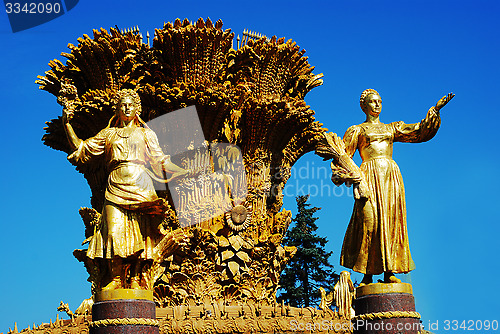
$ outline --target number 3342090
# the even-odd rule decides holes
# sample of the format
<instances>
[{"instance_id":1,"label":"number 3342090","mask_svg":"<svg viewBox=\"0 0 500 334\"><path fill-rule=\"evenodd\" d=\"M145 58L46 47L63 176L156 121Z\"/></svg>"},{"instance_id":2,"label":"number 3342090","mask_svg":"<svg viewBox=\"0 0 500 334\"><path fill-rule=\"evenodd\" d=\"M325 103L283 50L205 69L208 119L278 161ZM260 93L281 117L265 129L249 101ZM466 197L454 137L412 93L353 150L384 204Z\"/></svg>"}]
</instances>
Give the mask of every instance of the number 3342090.
<instances>
[{"instance_id":1,"label":"number 3342090","mask_svg":"<svg viewBox=\"0 0 500 334\"><path fill-rule=\"evenodd\" d=\"M497 319L492 321L488 320L464 320L460 322L457 320L444 320L444 330L448 330L455 331L459 330L474 331L487 331L491 330L494 331L498 330L499 326Z\"/></svg>"},{"instance_id":2,"label":"number 3342090","mask_svg":"<svg viewBox=\"0 0 500 334\"><path fill-rule=\"evenodd\" d=\"M27 14L44 14L59 13L61 10L61 4L59 3L5 3L6 11L7 14L22 14L20 13Z\"/></svg>"}]
</instances>

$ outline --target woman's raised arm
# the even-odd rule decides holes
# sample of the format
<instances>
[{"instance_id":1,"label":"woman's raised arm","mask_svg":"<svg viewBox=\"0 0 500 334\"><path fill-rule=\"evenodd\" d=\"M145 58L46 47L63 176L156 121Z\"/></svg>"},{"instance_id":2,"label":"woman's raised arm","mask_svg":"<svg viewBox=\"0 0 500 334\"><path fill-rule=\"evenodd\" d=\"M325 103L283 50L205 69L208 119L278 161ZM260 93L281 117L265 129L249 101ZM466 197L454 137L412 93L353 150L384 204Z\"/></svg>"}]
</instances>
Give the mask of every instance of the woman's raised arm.
<instances>
[{"instance_id":1,"label":"woman's raised arm","mask_svg":"<svg viewBox=\"0 0 500 334\"><path fill-rule=\"evenodd\" d=\"M69 117L72 112L71 111L73 110L69 110L68 106L63 107L63 115L62 119L64 130L65 130L68 141L73 152L74 151L80 146L80 145L82 141L75 133L73 128L69 122Z\"/></svg>"}]
</instances>

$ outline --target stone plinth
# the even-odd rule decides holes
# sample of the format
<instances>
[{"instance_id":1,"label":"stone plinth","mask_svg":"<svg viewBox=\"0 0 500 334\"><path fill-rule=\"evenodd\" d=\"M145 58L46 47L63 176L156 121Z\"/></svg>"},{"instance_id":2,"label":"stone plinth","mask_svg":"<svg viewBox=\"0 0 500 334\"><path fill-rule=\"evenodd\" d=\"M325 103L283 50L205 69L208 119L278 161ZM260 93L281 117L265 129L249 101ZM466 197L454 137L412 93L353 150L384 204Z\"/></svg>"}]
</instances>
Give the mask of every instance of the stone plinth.
<instances>
[{"instance_id":1,"label":"stone plinth","mask_svg":"<svg viewBox=\"0 0 500 334\"><path fill-rule=\"evenodd\" d=\"M91 334L159 334L158 322L156 319L156 310L153 298L152 291L127 289L119 289L115 290L99 292L95 296L95 302L92 308L92 321L89 332Z\"/></svg>"},{"instance_id":2,"label":"stone plinth","mask_svg":"<svg viewBox=\"0 0 500 334\"><path fill-rule=\"evenodd\" d=\"M354 306L357 316L353 319L354 333L361 334L372 334L376 333L395 334L403 333L406 334L417 334L421 328L420 323L420 316L415 310L415 304L411 285L406 283L375 283L356 288L356 298L354 302Z\"/></svg>"}]
</instances>

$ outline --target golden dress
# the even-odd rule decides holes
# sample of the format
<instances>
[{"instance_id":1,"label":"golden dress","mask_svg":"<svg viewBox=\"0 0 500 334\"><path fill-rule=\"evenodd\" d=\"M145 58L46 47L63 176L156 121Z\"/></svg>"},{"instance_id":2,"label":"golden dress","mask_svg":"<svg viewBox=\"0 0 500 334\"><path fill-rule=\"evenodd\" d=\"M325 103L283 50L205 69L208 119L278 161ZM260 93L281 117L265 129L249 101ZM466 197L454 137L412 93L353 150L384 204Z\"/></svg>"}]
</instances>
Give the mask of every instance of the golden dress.
<instances>
[{"instance_id":1,"label":"golden dress","mask_svg":"<svg viewBox=\"0 0 500 334\"><path fill-rule=\"evenodd\" d=\"M400 122L371 124L367 122L350 127L346 132L343 139L346 147L347 154L351 156L358 150L363 161L360 167L370 191L369 200L363 199L356 200L350 222L347 229L342 247L341 260L341 265L360 273L377 275L389 271L395 273L407 273L415 268L410 252L407 229L405 194L402 176L398 166L392 158L393 142L408 142L417 143L429 140L436 134L440 124L440 115L431 108L427 114L426 118L419 123L407 124Z\"/></svg>"},{"instance_id":2,"label":"golden dress","mask_svg":"<svg viewBox=\"0 0 500 334\"><path fill-rule=\"evenodd\" d=\"M88 258L106 258L110 259L116 256L123 258L136 254L142 258L151 259L153 255L153 241L151 237L149 222L151 214L158 214L164 211L164 200L157 197L152 180L150 176L151 172L145 168L149 164L160 176L164 167L170 162L169 156L164 155L160 147L155 133L148 128L138 127L126 128L110 127L102 130L95 136L82 142L76 151L69 155L68 159L75 165L85 164L95 157L103 156L108 175L105 195L105 201L99 224L95 227L94 234L89 244L87 254Z\"/></svg>"}]
</instances>

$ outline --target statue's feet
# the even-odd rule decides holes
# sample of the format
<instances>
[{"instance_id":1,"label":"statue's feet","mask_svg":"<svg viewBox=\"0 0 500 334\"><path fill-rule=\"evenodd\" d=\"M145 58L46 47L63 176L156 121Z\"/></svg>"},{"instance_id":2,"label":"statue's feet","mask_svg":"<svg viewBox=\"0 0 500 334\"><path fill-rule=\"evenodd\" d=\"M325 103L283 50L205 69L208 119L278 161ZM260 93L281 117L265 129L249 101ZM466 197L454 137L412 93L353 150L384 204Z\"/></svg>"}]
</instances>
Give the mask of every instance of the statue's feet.
<instances>
[{"instance_id":1,"label":"statue's feet","mask_svg":"<svg viewBox=\"0 0 500 334\"><path fill-rule=\"evenodd\" d=\"M360 284L358 285L361 286L362 286L373 283L373 276L370 274L365 274Z\"/></svg>"},{"instance_id":2,"label":"statue's feet","mask_svg":"<svg viewBox=\"0 0 500 334\"><path fill-rule=\"evenodd\" d=\"M103 288L101 289L105 291L118 289L121 288L121 281L120 277L115 277L114 279Z\"/></svg>"},{"instance_id":3,"label":"statue's feet","mask_svg":"<svg viewBox=\"0 0 500 334\"><path fill-rule=\"evenodd\" d=\"M384 272L384 282L387 283L401 283L401 280L397 278L394 274L395 273L390 272L386 272L385 274Z\"/></svg>"},{"instance_id":4,"label":"statue's feet","mask_svg":"<svg viewBox=\"0 0 500 334\"><path fill-rule=\"evenodd\" d=\"M138 277L133 277L131 280L130 288L133 289L141 289L140 281Z\"/></svg>"}]
</instances>

